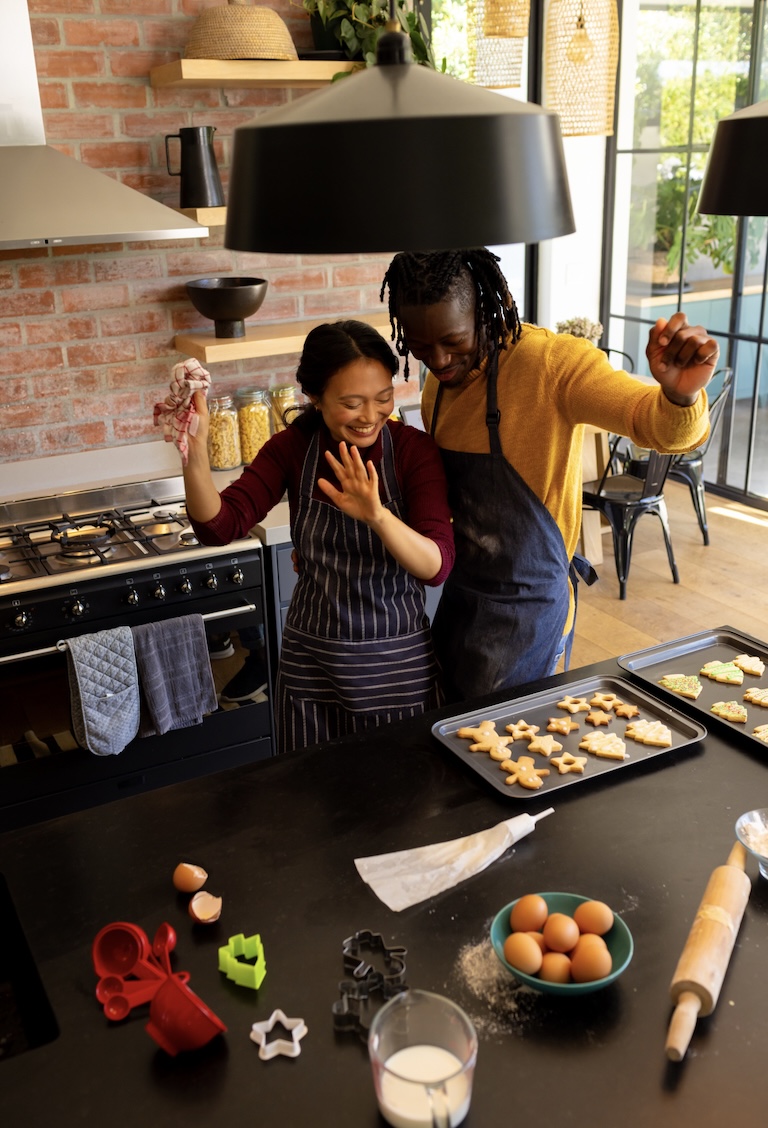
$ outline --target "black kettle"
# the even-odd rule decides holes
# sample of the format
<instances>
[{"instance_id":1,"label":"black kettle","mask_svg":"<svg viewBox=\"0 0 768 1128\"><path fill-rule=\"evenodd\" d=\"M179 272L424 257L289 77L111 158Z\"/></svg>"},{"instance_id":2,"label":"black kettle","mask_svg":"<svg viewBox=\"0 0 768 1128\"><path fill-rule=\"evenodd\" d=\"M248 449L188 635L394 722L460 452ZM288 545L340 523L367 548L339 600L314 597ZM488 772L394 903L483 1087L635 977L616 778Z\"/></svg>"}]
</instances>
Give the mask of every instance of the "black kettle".
<instances>
[{"instance_id":1,"label":"black kettle","mask_svg":"<svg viewBox=\"0 0 768 1128\"><path fill-rule=\"evenodd\" d=\"M180 208L218 207L224 205L224 195L215 156L213 145L214 126L181 127L178 133L165 137L167 167L169 174L180 176ZM172 170L169 143L174 137L180 140L180 167L178 171Z\"/></svg>"}]
</instances>

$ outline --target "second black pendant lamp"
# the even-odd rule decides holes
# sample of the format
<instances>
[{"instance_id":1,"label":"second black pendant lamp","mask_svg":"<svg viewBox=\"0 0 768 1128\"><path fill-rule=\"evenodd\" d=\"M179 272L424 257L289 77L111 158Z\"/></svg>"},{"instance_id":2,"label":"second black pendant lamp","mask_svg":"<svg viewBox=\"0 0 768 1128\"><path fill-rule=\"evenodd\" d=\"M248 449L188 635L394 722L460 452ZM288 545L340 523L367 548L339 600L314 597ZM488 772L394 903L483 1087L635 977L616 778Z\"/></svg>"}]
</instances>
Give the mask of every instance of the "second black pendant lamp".
<instances>
[{"instance_id":1,"label":"second black pendant lamp","mask_svg":"<svg viewBox=\"0 0 768 1128\"><path fill-rule=\"evenodd\" d=\"M558 117L540 107L475 87L411 62L409 41L392 18L378 41L376 65L331 84L328 88L266 113L236 129L228 195L225 246L236 250L284 253L338 253L449 249L492 244L533 243L575 231Z\"/></svg>"}]
</instances>

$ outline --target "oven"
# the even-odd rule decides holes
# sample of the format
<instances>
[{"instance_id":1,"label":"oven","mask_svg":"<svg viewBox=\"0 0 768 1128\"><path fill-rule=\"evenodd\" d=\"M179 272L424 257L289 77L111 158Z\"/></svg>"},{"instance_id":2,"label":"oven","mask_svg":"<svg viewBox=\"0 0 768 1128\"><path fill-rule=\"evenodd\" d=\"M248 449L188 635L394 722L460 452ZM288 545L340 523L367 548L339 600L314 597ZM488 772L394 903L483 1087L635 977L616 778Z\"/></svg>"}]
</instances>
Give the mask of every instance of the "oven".
<instances>
[{"instance_id":1,"label":"oven","mask_svg":"<svg viewBox=\"0 0 768 1128\"><path fill-rule=\"evenodd\" d=\"M199 545L186 517L181 477L0 504L0 829L13 828L159 786L267 757L273 753L270 688L243 701L223 701L202 723L156 736L135 738L118 756L96 756L77 744L72 731L66 643L76 635L199 613L204 622L218 695L239 671L255 640L264 637L264 593L261 543L254 536L216 548ZM270 687L269 655L264 651L265 680Z\"/></svg>"}]
</instances>

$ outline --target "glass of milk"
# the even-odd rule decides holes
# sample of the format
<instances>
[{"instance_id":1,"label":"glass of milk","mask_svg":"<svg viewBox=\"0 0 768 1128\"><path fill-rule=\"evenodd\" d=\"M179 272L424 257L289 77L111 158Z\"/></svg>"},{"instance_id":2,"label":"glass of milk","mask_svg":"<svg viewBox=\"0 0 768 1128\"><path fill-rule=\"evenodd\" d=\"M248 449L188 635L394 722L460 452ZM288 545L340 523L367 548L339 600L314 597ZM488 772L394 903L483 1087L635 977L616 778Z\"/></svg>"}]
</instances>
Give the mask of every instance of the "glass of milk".
<instances>
[{"instance_id":1,"label":"glass of milk","mask_svg":"<svg viewBox=\"0 0 768 1128\"><path fill-rule=\"evenodd\" d=\"M368 1044L377 1098L381 1114L393 1128L456 1128L464 1119L469 1109L477 1048L477 1035L470 1020L463 1010L447 998L421 990L407 990L388 1001L376 1014L371 1025Z\"/></svg>"}]
</instances>

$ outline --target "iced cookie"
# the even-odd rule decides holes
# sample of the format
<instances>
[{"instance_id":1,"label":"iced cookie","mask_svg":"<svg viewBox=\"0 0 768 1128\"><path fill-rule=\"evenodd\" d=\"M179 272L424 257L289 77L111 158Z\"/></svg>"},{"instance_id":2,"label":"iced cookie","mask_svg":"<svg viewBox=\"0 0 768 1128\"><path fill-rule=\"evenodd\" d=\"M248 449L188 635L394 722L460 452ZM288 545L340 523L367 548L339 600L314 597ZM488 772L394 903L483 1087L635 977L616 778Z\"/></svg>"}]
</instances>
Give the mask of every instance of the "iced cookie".
<instances>
[{"instance_id":1,"label":"iced cookie","mask_svg":"<svg viewBox=\"0 0 768 1128\"><path fill-rule=\"evenodd\" d=\"M547 777L550 773L549 769L535 769L533 757L521 755L517 761L511 760L505 760L499 765L502 770L510 773L505 780L506 784L511 785L518 783L525 788L534 790L540 788L543 783L543 778Z\"/></svg>"},{"instance_id":2,"label":"iced cookie","mask_svg":"<svg viewBox=\"0 0 768 1128\"><path fill-rule=\"evenodd\" d=\"M703 687L698 677L679 674L669 674L663 676L659 682L660 685L669 690L687 698L696 699L702 691Z\"/></svg>"},{"instance_id":3,"label":"iced cookie","mask_svg":"<svg viewBox=\"0 0 768 1128\"><path fill-rule=\"evenodd\" d=\"M625 737L644 744L660 747L667 747L672 745L672 737L670 729L660 721L637 720L630 722L625 731Z\"/></svg>"},{"instance_id":4,"label":"iced cookie","mask_svg":"<svg viewBox=\"0 0 768 1128\"><path fill-rule=\"evenodd\" d=\"M758 739L764 742L768 743L768 724L763 724L753 728L753 735Z\"/></svg>"},{"instance_id":5,"label":"iced cookie","mask_svg":"<svg viewBox=\"0 0 768 1128\"><path fill-rule=\"evenodd\" d=\"M746 723L748 714L746 708L741 704L735 700L726 702L717 702L712 705L711 711L720 717L726 720L737 723Z\"/></svg>"},{"instance_id":6,"label":"iced cookie","mask_svg":"<svg viewBox=\"0 0 768 1128\"><path fill-rule=\"evenodd\" d=\"M744 692L743 699L747 702L768 708L768 688L751 688Z\"/></svg>"},{"instance_id":7,"label":"iced cookie","mask_svg":"<svg viewBox=\"0 0 768 1128\"><path fill-rule=\"evenodd\" d=\"M711 679L722 683L739 685L743 683L744 672L732 662L724 662L712 661L707 663L700 669L699 673Z\"/></svg>"},{"instance_id":8,"label":"iced cookie","mask_svg":"<svg viewBox=\"0 0 768 1128\"><path fill-rule=\"evenodd\" d=\"M513 737L505 737L498 734L494 721L484 720L476 727L462 727L457 730L457 736L475 741L470 747L471 752L487 752L492 758L499 761L505 759L508 754L507 745L513 743Z\"/></svg>"},{"instance_id":9,"label":"iced cookie","mask_svg":"<svg viewBox=\"0 0 768 1128\"><path fill-rule=\"evenodd\" d=\"M521 739L530 740L539 732L539 726L531 725L522 719L517 722L505 726L505 731L512 736L513 741Z\"/></svg>"},{"instance_id":10,"label":"iced cookie","mask_svg":"<svg viewBox=\"0 0 768 1128\"><path fill-rule=\"evenodd\" d=\"M733 664L743 671L747 673L759 676L763 674L765 670L765 665L759 657L744 654L736 656L733 660Z\"/></svg>"},{"instance_id":11,"label":"iced cookie","mask_svg":"<svg viewBox=\"0 0 768 1128\"><path fill-rule=\"evenodd\" d=\"M567 736L570 732L579 730L579 725L566 715L562 717L552 717L548 718L547 731Z\"/></svg>"},{"instance_id":12,"label":"iced cookie","mask_svg":"<svg viewBox=\"0 0 768 1128\"><path fill-rule=\"evenodd\" d=\"M579 743L579 748L584 750L600 758L623 760L628 758L625 744L616 733L605 733L597 731L586 735Z\"/></svg>"}]
</instances>

